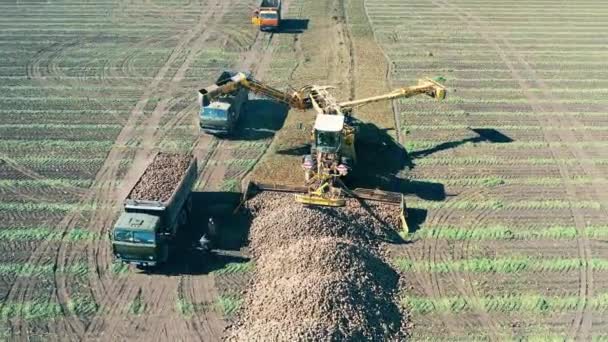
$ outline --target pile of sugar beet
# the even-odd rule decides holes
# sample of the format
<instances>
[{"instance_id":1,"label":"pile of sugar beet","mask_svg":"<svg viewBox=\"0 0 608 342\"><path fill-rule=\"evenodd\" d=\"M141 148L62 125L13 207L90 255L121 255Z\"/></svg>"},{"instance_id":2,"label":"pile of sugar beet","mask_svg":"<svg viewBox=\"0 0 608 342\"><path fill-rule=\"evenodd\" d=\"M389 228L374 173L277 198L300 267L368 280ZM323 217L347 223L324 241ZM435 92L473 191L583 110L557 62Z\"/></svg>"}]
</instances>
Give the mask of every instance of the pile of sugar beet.
<instances>
[{"instance_id":1,"label":"pile of sugar beet","mask_svg":"<svg viewBox=\"0 0 608 342\"><path fill-rule=\"evenodd\" d=\"M402 340L407 337L407 316L399 309L397 295L399 276L384 260L378 247L384 241L394 241L398 224L398 206L366 203L363 207L358 201L349 201L344 208L307 207L295 202L292 195L264 192L251 199L247 205L252 217L250 232L250 248L256 267L242 307L234 325L228 330L226 339L230 341L381 341Z\"/></svg>"},{"instance_id":2,"label":"pile of sugar beet","mask_svg":"<svg viewBox=\"0 0 608 342\"><path fill-rule=\"evenodd\" d=\"M159 153L149 165L140 179L136 184L130 193L129 198L135 200L166 201L169 199L187 170L192 158L189 154L169 153Z\"/></svg>"}]
</instances>

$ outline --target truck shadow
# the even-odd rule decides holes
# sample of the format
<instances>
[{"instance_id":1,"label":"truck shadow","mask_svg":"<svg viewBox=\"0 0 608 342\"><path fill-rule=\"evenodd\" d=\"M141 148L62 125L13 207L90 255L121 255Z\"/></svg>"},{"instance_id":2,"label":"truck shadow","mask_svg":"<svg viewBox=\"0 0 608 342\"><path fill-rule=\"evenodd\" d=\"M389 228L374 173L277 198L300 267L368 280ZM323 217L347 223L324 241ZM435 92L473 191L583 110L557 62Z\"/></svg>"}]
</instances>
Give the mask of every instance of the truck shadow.
<instances>
[{"instance_id":1,"label":"truck shadow","mask_svg":"<svg viewBox=\"0 0 608 342\"><path fill-rule=\"evenodd\" d=\"M241 117L233 136L228 138L232 140L261 140L270 138L274 136L278 130L282 128L288 112L288 106L270 100L262 99L252 99L247 102L247 106L245 111Z\"/></svg>"},{"instance_id":2,"label":"truck shadow","mask_svg":"<svg viewBox=\"0 0 608 342\"><path fill-rule=\"evenodd\" d=\"M247 245L250 222L250 218L240 211L235 213L235 210L240 203L242 197L240 193L228 192L192 192L192 211L189 225L177 238L176 245L168 263L148 272L172 276L188 274L193 275L207 274L220 269L228 264L245 263L249 261L242 249ZM207 252L194 248L204 234L211 242L212 250ZM217 227L217 234L210 234L207 223L209 217L213 217Z\"/></svg>"},{"instance_id":3,"label":"truck shadow","mask_svg":"<svg viewBox=\"0 0 608 342\"><path fill-rule=\"evenodd\" d=\"M302 33L308 29L309 23L309 19L281 19L280 27L273 33L284 34L298 34Z\"/></svg>"}]
</instances>

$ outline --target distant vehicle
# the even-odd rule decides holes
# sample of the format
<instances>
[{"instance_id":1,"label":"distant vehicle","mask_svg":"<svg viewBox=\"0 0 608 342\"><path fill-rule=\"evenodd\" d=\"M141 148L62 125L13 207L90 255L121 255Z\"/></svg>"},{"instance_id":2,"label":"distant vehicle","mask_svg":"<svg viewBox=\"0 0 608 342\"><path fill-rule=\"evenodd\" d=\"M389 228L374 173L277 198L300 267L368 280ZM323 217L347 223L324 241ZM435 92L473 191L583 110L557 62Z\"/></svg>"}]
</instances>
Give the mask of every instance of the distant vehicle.
<instances>
[{"instance_id":1,"label":"distant vehicle","mask_svg":"<svg viewBox=\"0 0 608 342\"><path fill-rule=\"evenodd\" d=\"M261 31L265 31L278 30L280 26L281 22L281 0L262 0L261 4L254 12L252 19L252 24L259 26Z\"/></svg>"},{"instance_id":2,"label":"distant vehicle","mask_svg":"<svg viewBox=\"0 0 608 342\"><path fill-rule=\"evenodd\" d=\"M175 169L176 178L166 177L168 183L160 184L140 184L145 176L157 179L166 176L157 174L156 158L184 158L184 154L169 154L159 153L145 171L131 191L124 203L124 209L113 229L111 236L113 255L120 261L142 267L156 266L166 262L169 257L169 250L179 229L187 225L192 206L191 197L191 192L197 177L197 167L196 158L188 154L190 161L186 169ZM151 187L150 194L170 190L170 196L162 196L168 200L162 201L138 197L137 200L133 198L134 190L139 187Z\"/></svg>"},{"instance_id":3,"label":"distant vehicle","mask_svg":"<svg viewBox=\"0 0 608 342\"><path fill-rule=\"evenodd\" d=\"M216 135L228 135L233 132L240 117L245 109L249 92L246 88L240 87L210 99L206 95L215 88L219 87L231 81L231 78L238 74L230 71L224 71L212 86L199 90L198 99L200 107L199 120L201 130L206 133Z\"/></svg>"}]
</instances>

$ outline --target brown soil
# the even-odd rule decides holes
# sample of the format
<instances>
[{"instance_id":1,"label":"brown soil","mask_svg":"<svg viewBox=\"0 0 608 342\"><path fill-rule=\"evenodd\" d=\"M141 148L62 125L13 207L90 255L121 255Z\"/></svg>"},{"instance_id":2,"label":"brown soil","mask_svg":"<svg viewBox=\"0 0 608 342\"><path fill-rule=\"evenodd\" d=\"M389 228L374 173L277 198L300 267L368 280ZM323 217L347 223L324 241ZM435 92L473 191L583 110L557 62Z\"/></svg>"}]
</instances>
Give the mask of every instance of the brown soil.
<instances>
[{"instance_id":1,"label":"brown soil","mask_svg":"<svg viewBox=\"0 0 608 342\"><path fill-rule=\"evenodd\" d=\"M189 154L181 154L159 153L148 167L140 179L132 190L128 198L134 200L167 201L176 189L176 188L185 175L192 158Z\"/></svg>"}]
</instances>

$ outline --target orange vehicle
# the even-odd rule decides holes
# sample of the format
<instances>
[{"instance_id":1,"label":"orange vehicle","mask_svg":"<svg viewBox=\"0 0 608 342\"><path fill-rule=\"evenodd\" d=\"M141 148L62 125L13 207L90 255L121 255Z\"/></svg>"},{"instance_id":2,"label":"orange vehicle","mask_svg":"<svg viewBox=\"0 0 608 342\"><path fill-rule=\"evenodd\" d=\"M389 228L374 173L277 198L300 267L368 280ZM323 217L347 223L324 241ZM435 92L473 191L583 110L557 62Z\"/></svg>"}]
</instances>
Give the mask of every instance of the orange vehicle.
<instances>
[{"instance_id":1,"label":"orange vehicle","mask_svg":"<svg viewBox=\"0 0 608 342\"><path fill-rule=\"evenodd\" d=\"M281 0L262 0L261 4L254 12L252 19L252 24L259 26L261 31L269 31L276 30L280 27L281 15Z\"/></svg>"}]
</instances>

